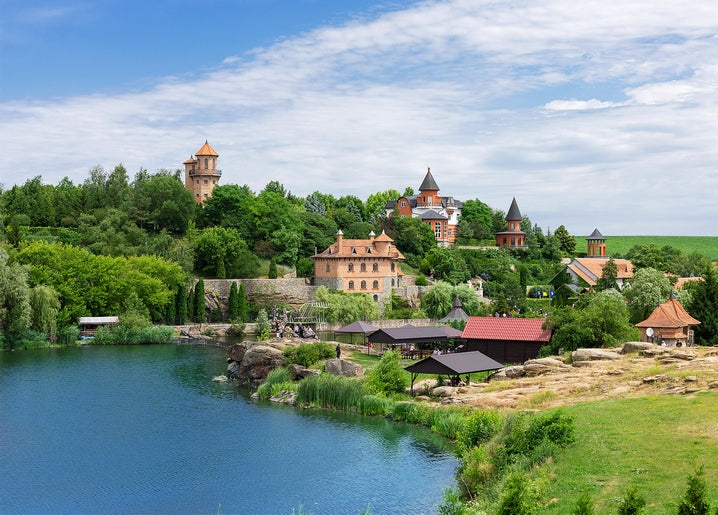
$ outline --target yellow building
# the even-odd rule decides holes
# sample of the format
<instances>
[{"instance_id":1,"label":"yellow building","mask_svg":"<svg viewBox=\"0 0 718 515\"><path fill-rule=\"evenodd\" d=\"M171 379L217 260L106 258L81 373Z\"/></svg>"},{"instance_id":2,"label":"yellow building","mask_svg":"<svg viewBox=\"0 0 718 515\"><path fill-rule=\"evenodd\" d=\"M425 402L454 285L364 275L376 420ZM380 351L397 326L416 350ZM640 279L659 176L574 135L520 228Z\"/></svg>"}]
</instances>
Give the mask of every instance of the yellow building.
<instances>
[{"instance_id":1,"label":"yellow building","mask_svg":"<svg viewBox=\"0 0 718 515\"><path fill-rule=\"evenodd\" d=\"M390 295L392 287L399 286L403 275L398 266L398 261L405 258L393 244L393 240L383 232L377 238L372 231L367 239L344 239L341 229L337 234L337 241L322 252L313 256L314 265L314 285L323 285L330 289L348 292L371 294L375 301L379 301Z\"/></svg>"},{"instance_id":2,"label":"yellow building","mask_svg":"<svg viewBox=\"0 0 718 515\"><path fill-rule=\"evenodd\" d=\"M207 142L196 152L194 156L184 162L185 168L185 188L193 192L195 203L201 204L205 200L210 197L214 188L218 183L223 172L217 168L218 153Z\"/></svg>"}]
</instances>

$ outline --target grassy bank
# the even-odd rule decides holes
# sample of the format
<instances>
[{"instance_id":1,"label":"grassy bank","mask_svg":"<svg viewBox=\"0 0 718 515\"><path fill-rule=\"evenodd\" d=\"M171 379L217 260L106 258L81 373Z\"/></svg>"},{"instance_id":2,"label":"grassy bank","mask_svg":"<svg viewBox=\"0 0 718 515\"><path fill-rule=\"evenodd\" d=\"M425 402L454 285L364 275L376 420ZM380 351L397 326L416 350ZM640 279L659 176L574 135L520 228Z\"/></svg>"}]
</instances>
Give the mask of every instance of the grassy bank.
<instances>
[{"instance_id":1,"label":"grassy bank","mask_svg":"<svg viewBox=\"0 0 718 515\"><path fill-rule=\"evenodd\" d=\"M636 486L640 495L647 499L645 514L673 514L677 512L678 503L686 488L686 480L694 464L704 466L708 493L707 498L713 510L718 509L718 393L707 392L689 396L666 396L608 400L563 407L566 413L574 416L576 423L576 441L556 457L553 467L555 478L546 498L556 499L540 513L570 513L579 494L587 491L593 502L596 513L616 513L618 501L629 487Z\"/></svg>"},{"instance_id":2,"label":"grassy bank","mask_svg":"<svg viewBox=\"0 0 718 515\"><path fill-rule=\"evenodd\" d=\"M684 254L689 254L695 251L708 257L713 260L718 259L718 236L647 236L606 236L606 240L607 251L610 256L617 252L624 256L635 245L643 245L653 243L660 248L667 245L675 248L679 250ZM586 236L575 237L577 242L576 249L585 252L586 246Z\"/></svg>"}]
</instances>

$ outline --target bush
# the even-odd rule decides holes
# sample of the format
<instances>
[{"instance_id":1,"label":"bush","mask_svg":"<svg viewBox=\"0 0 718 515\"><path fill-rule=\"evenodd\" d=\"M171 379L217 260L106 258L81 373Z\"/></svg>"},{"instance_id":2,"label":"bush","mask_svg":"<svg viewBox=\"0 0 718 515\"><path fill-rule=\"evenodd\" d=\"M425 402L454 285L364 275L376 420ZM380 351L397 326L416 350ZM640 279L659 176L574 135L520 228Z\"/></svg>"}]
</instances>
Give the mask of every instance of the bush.
<instances>
[{"instance_id":1,"label":"bush","mask_svg":"<svg viewBox=\"0 0 718 515\"><path fill-rule=\"evenodd\" d=\"M700 466L695 468L693 473L688 476L688 487L683 497L680 502L678 509L678 515L709 515L710 508L706 500L706 484L703 477L704 473L704 467Z\"/></svg>"},{"instance_id":2,"label":"bush","mask_svg":"<svg viewBox=\"0 0 718 515\"><path fill-rule=\"evenodd\" d=\"M284 349L285 363L290 364L292 363L299 364L305 367L310 367L319 361L334 358L336 349L326 342L313 342L311 343L303 343L295 347L288 347Z\"/></svg>"},{"instance_id":3,"label":"bush","mask_svg":"<svg viewBox=\"0 0 718 515\"><path fill-rule=\"evenodd\" d=\"M395 403L393 406L392 417L397 420L417 424L426 424L429 410L425 405L407 401L401 401Z\"/></svg>"},{"instance_id":4,"label":"bush","mask_svg":"<svg viewBox=\"0 0 718 515\"><path fill-rule=\"evenodd\" d=\"M570 515L594 515L594 509L592 505L591 498L587 492L583 492L578 498Z\"/></svg>"},{"instance_id":5,"label":"bush","mask_svg":"<svg viewBox=\"0 0 718 515\"><path fill-rule=\"evenodd\" d=\"M435 408L429 411L427 418L427 425L435 432L453 440L456 439L458 432L463 428L467 415L467 410L463 408L447 407L445 408Z\"/></svg>"},{"instance_id":6,"label":"bush","mask_svg":"<svg viewBox=\"0 0 718 515\"><path fill-rule=\"evenodd\" d=\"M358 408L362 397L365 393L362 382L356 379L328 374L322 374L318 376L308 377L299 383L297 402L301 404L314 405L322 407L341 409L347 411Z\"/></svg>"},{"instance_id":7,"label":"bush","mask_svg":"<svg viewBox=\"0 0 718 515\"><path fill-rule=\"evenodd\" d=\"M64 345L68 345L73 344L80 339L80 329L76 326L66 326L58 332L57 337L57 342Z\"/></svg>"},{"instance_id":8,"label":"bush","mask_svg":"<svg viewBox=\"0 0 718 515\"><path fill-rule=\"evenodd\" d=\"M359 406L359 410L362 414L369 415L386 415L391 405L391 401L385 398L369 394L361 397Z\"/></svg>"},{"instance_id":9,"label":"bush","mask_svg":"<svg viewBox=\"0 0 718 515\"><path fill-rule=\"evenodd\" d=\"M369 378L367 382L367 387L371 392L388 394L395 393L403 393L408 386L409 382L406 371L404 370L399 361L399 353L394 351L388 351L382 357L379 363L369 374Z\"/></svg>"},{"instance_id":10,"label":"bush","mask_svg":"<svg viewBox=\"0 0 718 515\"><path fill-rule=\"evenodd\" d=\"M528 515L534 512L531 501L530 496L526 486L529 481L528 477L524 474L519 472L513 472L508 476L502 492L499 507L497 513L499 515Z\"/></svg>"},{"instance_id":11,"label":"bush","mask_svg":"<svg viewBox=\"0 0 718 515\"><path fill-rule=\"evenodd\" d=\"M265 381L258 389L257 392L261 399L268 399L277 394L280 390L294 389L291 372L287 368L278 367L269 372Z\"/></svg>"},{"instance_id":12,"label":"bush","mask_svg":"<svg viewBox=\"0 0 718 515\"><path fill-rule=\"evenodd\" d=\"M618 510L618 515L637 515L643 512L643 508L647 502L645 498L638 494L637 488L634 486L627 490L625 496L619 505Z\"/></svg>"},{"instance_id":13,"label":"bush","mask_svg":"<svg viewBox=\"0 0 718 515\"><path fill-rule=\"evenodd\" d=\"M460 453L462 449L467 449L485 442L491 439L499 430L501 426L501 416L497 411L489 410L478 410L472 414L466 419L462 428L457 435L457 439L459 444L457 451Z\"/></svg>"}]
</instances>

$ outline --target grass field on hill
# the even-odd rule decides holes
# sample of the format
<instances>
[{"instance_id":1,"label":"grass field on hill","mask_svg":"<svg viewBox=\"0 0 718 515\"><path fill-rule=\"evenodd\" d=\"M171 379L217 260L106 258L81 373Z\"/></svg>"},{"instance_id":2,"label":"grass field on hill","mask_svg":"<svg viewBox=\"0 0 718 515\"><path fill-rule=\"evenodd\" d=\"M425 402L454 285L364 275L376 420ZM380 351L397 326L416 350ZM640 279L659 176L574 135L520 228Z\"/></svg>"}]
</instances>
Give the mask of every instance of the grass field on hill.
<instances>
[{"instance_id":1,"label":"grass field on hill","mask_svg":"<svg viewBox=\"0 0 718 515\"><path fill-rule=\"evenodd\" d=\"M718 259L718 236L606 236L606 242L607 252L609 256L619 252L623 257L633 245L640 244L644 244L655 243L659 248L668 245L678 249L684 254L689 254L695 251L707 256L713 260ZM576 248L578 252L586 252L586 236L576 237L577 244Z\"/></svg>"},{"instance_id":2,"label":"grass field on hill","mask_svg":"<svg viewBox=\"0 0 718 515\"><path fill-rule=\"evenodd\" d=\"M708 499L712 514L718 505L718 393L705 392L689 396L664 396L618 399L587 403L564 407L564 411L575 416L578 440L560 453L554 463L555 481L548 494L548 498L556 499L542 513L561 514L570 513L579 494L584 491L588 492L594 504L596 513L616 513L618 504L628 488L635 485L647 502L645 514L676 514L678 503L686 490L688 474L693 472L693 464L704 465Z\"/></svg>"}]
</instances>

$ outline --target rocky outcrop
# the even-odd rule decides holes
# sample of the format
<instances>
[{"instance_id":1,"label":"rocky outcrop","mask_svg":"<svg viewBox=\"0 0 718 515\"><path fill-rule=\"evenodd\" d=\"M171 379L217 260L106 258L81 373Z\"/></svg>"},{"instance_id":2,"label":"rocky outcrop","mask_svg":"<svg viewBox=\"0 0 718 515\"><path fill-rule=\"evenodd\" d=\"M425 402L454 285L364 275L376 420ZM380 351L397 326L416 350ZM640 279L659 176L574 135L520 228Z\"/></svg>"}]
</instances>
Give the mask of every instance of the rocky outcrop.
<instances>
[{"instance_id":1,"label":"rocky outcrop","mask_svg":"<svg viewBox=\"0 0 718 515\"><path fill-rule=\"evenodd\" d=\"M279 346L267 343L259 342L245 342L232 346L229 350L229 360L227 376L231 378L249 382L251 386L256 387L263 383L271 370L282 365L284 361L283 351Z\"/></svg>"},{"instance_id":2,"label":"rocky outcrop","mask_svg":"<svg viewBox=\"0 0 718 515\"><path fill-rule=\"evenodd\" d=\"M635 353L639 353L647 351L651 351L657 349L657 347L655 344L648 342L624 342L621 352L623 354Z\"/></svg>"},{"instance_id":3,"label":"rocky outcrop","mask_svg":"<svg viewBox=\"0 0 718 515\"><path fill-rule=\"evenodd\" d=\"M326 361L325 368L325 372L338 376L353 377L362 377L364 374L364 368L357 364L337 358L333 358Z\"/></svg>"},{"instance_id":4,"label":"rocky outcrop","mask_svg":"<svg viewBox=\"0 0 718 515\"><path fill-rule=\"evenodd\" d=\"M616 360L620 357L616 351L617 350L612 350L597 348L586 348L582 349L578 349L572 353L571 357L572 357L573 366L583 366L592 361Z\"/></svg>"}]
</instances>

